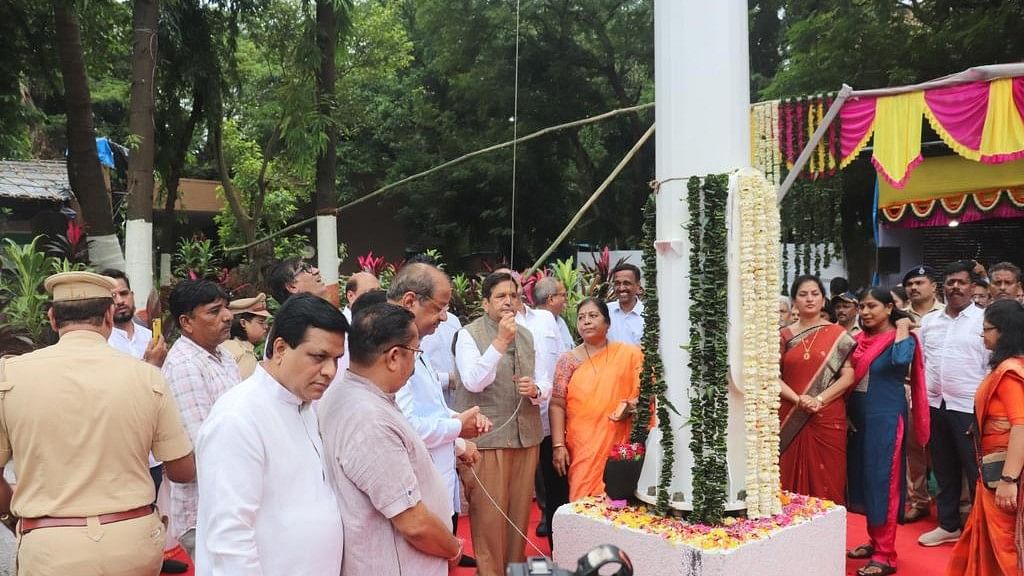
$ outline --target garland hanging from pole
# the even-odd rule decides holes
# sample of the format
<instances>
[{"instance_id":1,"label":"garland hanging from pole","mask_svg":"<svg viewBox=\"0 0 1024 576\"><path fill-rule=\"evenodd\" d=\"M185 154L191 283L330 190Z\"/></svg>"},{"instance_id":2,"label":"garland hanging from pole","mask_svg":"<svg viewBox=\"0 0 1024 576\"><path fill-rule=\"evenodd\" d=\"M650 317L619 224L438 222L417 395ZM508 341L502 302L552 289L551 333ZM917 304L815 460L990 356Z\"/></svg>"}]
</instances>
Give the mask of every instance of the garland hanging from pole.
<instances>
[{"instance_id":1,"label":"garland hanging from pole","mask_svg":"<svg viewBox=\"0 0 1024 576\"><path fill-rule=\"evenodd\" d=\"M646 273L644 307L645 324L641 344L644 356L640 379L637 413L633 420L630 442L645 443L649 434L651 411L656 408L652 403L655 399L663 397L668 388L665 383L660 352L660 324L659 303L657 293L657 261L655 244L656 228L656 194L651 194L645 204L642 232L643 241L642 264Z\"/></svg>"},{"instance_id":2,"label":"garland hanging from pole","mask_svg":"<svg viewBox=\"0 0 1024 576\"><path fill-rule=\"evenodd\" d=\"M691 374L690 403L691 450L694 459L693 474L693 521L706 524L716 524L721 521L727 496L728 476L726 433L728 422L727 382L728 362L727 264L726 260L727 244L726 213L729 179L727 175L709 175L703 180L693 176L688 183L689 237L691 242L690 261L690 319L689 364Z\"/></svg>"},{"instance_id":3,"label":"garland hanging from pole","mask_svg":"<svg viewBox=\"0 0 1024 576\"><path fill-rule=\"evenodd\" d=\"M674 437L669 410L676 411L667 396L668 387L665 381L660 351L660 326L659 303L657 295L657 260L655 244L656 228L656 195L652 194L647 201L644 211L642 263L646 272L646 285L644 305L645 326L642 341L644 360L640 377L639 409L633 423L631 434L631 442L646 442L650 425L651 406L656 410L662 454L655 513L665 515L669 512L670 498L669 490L674 470Z\"/></svg>"}]
</instances>

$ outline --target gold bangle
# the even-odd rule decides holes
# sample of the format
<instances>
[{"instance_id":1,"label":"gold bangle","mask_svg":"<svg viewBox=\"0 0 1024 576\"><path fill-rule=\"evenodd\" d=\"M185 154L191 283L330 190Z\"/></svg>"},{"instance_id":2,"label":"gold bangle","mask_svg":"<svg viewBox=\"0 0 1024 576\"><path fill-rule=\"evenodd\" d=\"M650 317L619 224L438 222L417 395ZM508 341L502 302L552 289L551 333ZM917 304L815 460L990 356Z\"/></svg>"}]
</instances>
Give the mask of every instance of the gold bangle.
<instances>
[{"instance_id":1,"label":"gold bangle","mask_svg":"<svg viewBox=\"0 0 1024 576\"><path fill-rule=\"evenodd\" d=\"M556 443L558 444L553 444L552 449L561 447L564 448L567 446L563 443Z\"/></svg>"}]
</instances>

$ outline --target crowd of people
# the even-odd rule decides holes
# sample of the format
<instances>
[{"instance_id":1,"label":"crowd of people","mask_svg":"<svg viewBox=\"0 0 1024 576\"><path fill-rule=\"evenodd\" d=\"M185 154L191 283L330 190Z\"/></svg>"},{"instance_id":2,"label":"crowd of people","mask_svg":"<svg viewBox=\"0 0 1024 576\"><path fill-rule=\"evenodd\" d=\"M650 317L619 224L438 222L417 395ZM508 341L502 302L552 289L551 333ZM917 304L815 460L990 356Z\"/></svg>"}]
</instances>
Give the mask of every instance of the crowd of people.
<instances>
[{"instance_id":1,"label":"crowd of people","mask_svg":"<svg viewBox=\"0 0 1024 576\"><path fill-rule=\"evenodd\" d=\"M849 558L869 560L857 573L864 576L896 573L895 539L897 523L918 521L931 513L932 500L927 487L929 468L934 475L938 489L934 499L938 526L918 537L922 547L955 543L948 575L1024 574L1024 508L1018 504L1018 488L1024 461L1024 302L1019 267L1005 261L986 269L974 261L954 261L940 273L926 265L907 271L900 286L890 289L874 287L855 295L843 279L833 279L828 295L820 278L802 275L793 282L789 298L780 299L781 407L780 465L783 489L833 500L867 516L869 542L848 551Z\"/></svg>"},{"instance_id":2,"label":"crowd of people","mask_svg":"<svg viewBox=\"0 0 1024 576\"><path fill-rule=\"evenodd\" d=\"M567 288L551 276L535 282L529 307L520 280L510 269L497 269L481 282L483 314L465 325L451 311L452 283L444 271L422 260L403 265L384 292L375 276L361 271L347 279L343 309L330 303L318 269L298 259L281 261L269 272L266 289L280 306L271 316L265 294L234 300L216 282L186 279L171 288L167 305L178 336L170 347L162 334L139 323L129 281L120 271L58 273L48 279L50 325L60 335L57 344L0 362L0 464L17 463L17 490L0 480L0 520L17 533L19 574L151 574L188 568L163 561L165 529L154 503L164 481L169 487L168 533L194 560L196 574L446 574L454 566L475 566L482 576L503 575L508 564L525 560L526 532L534 497L544 514L537 535L551 537L554 510L568 502L604 493L603 470L611 446L627 441L639 391L643 321L640 269L623 263L611 272L612 302L589 297L577 304L576 340L563 318ZM1020 568L1024 518L1017 496L1024 455L1024 317L1019 268L1004 262L985 269L971 261L957 261L940 274L926 265L909 270L900 286L852 292L841 278L826 287L817 276L799 276L780 303L781 474L784 489L835 501L867 516L869 541L847 553L866 560L861 576L896 572L895 526L930 515L929 469L937 479L937 527L919 538L924 547L956 542L948 574L1011 574ZM456 528L465 498L475 558L467 556Z\"/></svg>"},{"instance_id":3,"label":"crowd of people","mask_svg":"<svg viewBox=\"0 0 1024 576\"><path fill-rule=\"evenodd\" d=\"M59 338L55 345L0 361L0 465L17 464L17 486L0 481L0 520L18 534L18 574L151 574L188 568L162 559L167 532L194 560L196 574L446 574L454 566L476 566L479 575L500 576L510 562L523 562L532 500L535 496L545 515L537 534L551 536L553 510L572 499L603 494L602 470L611 444L626 440L638 393L643 323L639 268L625 263L612 271L613 303L591 298L578 305L578 345L562 317L567 301L566 287L552 277L535 283L529 307L518 277L507 268L490 273L481 284L483 315L463 326L451 310L452 284L443 270L420 260L404 265L383 292L373 275L357 272L346 283L342 310L329 302L319 270L299 259L280 261L268 274L266 289L280 306L271 316L265 294L233 301L218 283L187 279L171 288L167 305L178 336L170 347L158 325L152 330L139 321L129 281L120 271L59 273L45 282L51 296L50 321ZM475 558L468 557L455 529L465 495ZM169 488L169 510L155 510L156 495L165 481Z\"/></svg>"}]
</instances>

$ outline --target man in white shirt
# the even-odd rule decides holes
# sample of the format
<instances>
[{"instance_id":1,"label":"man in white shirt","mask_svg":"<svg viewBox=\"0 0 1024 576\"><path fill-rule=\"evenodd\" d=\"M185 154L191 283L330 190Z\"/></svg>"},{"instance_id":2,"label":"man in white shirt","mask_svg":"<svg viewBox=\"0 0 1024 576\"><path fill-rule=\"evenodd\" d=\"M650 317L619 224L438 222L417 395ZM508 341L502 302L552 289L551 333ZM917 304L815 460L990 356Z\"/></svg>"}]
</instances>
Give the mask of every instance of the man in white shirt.
<instances>
[{"instance_id":1,"label":"man in white shirt","mask_svg":"<svg viewBox=\"0 0 1024 576\"><path fill-rule=\"evenodd\" d=\"M462 325L457 315L449 311L445 319L438 326L434 333L421 339L421 345L430 364L437 373L446 403L450 406L454 406L454 393L458 380L458 376L453 348L453 344L455 337Z\"/></svg>"},{"instance_id":2,"label":"man in white shirt","mask_svg":"<svg viewBox=\"0 0 1024 576\"><path fill-rule=\"evenodd\" d=\"M538 334L534 333L535 340L543 340L543 361L547 372L553 376L559 357L573 348L574 344L565 322L561 316L567 304L567 291L562 282L552 277L545 277L535 284L533 292L537 313L548 312L555 321L554 327ZM542 403L541 414L544 437L540 447L538 470L535 480L535 487L538 503L543 513L543 517L537 528L537 535L551 539L550 527L555 510L569 501L569 495L567 477L558 475L553 467L551 434L548 413L550 397Z\"/></svg>"},{"instance_id":3,"label":"man in white shirt","mask_svg":"<svg viewBox=\"0 0 1024 576\"><path fill-rule=\"evenodd\" d=\"M407 383L396 394L396 401L412 427L424 442L439 473L449 488L455 514L452 519L454 531L460 509L460 495L458 477L456 471L456 458L470 464L479 458L475 443L465 440L491 430L491 421L481 414L478 406L473 406L460 413L450 409L444 399L440 374L432 366L425 350L416 360L414 373ZM452 291L449 279L441 270L427 263L413 263L404 265L389 286L388 297L390 303L401 306L414 314L414 322L421 337L434 333L447 313ZM465 567L475 567L475 559L464 555L459 565ZM445 385L449 377L445 374Z\"/></svg>"},{"instance_id":4,"label":"man in white shirt","mask_svg":"<svg viewBox=\"0 0 1024 576\"><path fill-rule=\"evenodd\" d=\"M643 304L639 299L638 295L642 289L640 284L641 272L637 266L626 263L621 263L614 268L611 274L612 287L616 300L608 303L611 325L608 332L608 340L640 345L644 329Z\"/></svg>"},{"instance_id":5,"label":"man in white shirt","mask_svg":"<svg viewBox=\"0 0 1024 576\"><path fill-rule=\"evenodd\" d=\"M972 502L978 474L973 437L970 433L974 420L974 397L977 388L988 372L989 351L985 348L981 337L984 311L971 304L972 266L968 261L957 261L946 267L944 277L945 306L944 311L926 315L922 320L920 339L923 347L931 420L929 447L938 488L936 499L939 527L920 536L919 543L925 546L934 546L958 540L961 532L959 506L962 488L962 478L966 476Z\"/></svg>"},{"instance_id":6,"label":"man in white shirt","mask_svg":"<svg viewBox=\"0 0 1024 576\"><path fill-rule=\"evenodd\" d=\"M472 406L481 406L481 412L494 422L494 429L476 439L481 461L462 476L470 508L471 528L478 565L478 574L482 576L503 576L508 562L524 562L524 537L529 519L534 474L543 435L539 407L551 394L552 376L545 371L543 359L536 356L532 334L526 329L518 329L515 316L519 298L519 286L509 273L495 271L483 280L481 291L485 315L470 323L458 333L456 344L456 362L463 385L456 390L456 409L464 410ZM497 502L505 504L500 511L482 491L484 487Z\"/></svg>"},{"instance_id":7,"label":"man in white shirt","mask_svg":"<svg viewBox=\"0 0 1024 576\"><path fill-rule=\"evenodd\" d=\"M222 395L200 429L197 445L199 493L196 574L200 576L258 574L289 575L340 574L344 533L335 495L327 477L317 415L310 404L324 394L335 374L338 358L343 354L347 322L338 310L327 301L309 294L292 295L275 315L275 335L267 357L249 378Z\"/></svg>"},{"instance_id":8,"label":"man in white shirt","mask_svg":"<svg viewBox=\"0 0 1024 576\"><path fill-rule=\"evenodd\" d=\"M114 321L114 327L108 342L111 346L136 358L160 368L167 354L166 341L162 338L153 338L153 333L147 328L134 322L136 308L132 291L127 277L124 272L116 269L105 269L100 274L114 279L118 287L112 292L115 306Z\"/></svg>"}]
</instances>

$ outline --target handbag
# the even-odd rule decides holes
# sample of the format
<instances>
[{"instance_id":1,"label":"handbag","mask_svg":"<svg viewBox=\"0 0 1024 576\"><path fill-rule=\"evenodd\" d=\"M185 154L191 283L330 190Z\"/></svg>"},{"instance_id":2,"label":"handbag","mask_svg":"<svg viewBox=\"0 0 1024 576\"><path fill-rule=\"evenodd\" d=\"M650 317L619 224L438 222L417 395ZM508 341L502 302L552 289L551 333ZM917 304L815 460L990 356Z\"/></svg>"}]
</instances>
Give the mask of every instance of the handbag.
<instances>
[{"instance_id":1,"label":"handbag","mask_svg":"<svg viewBox=\"0 0 1024 576\"><path fill-rule=\"evenodd\" d=\"M1000 451L982 456L980 467L980 475L985 486L991 490L995 490L1000 479L1003 474L1003 466L1007 456L1007 451Z\"/></svg>"}]
</instances>

